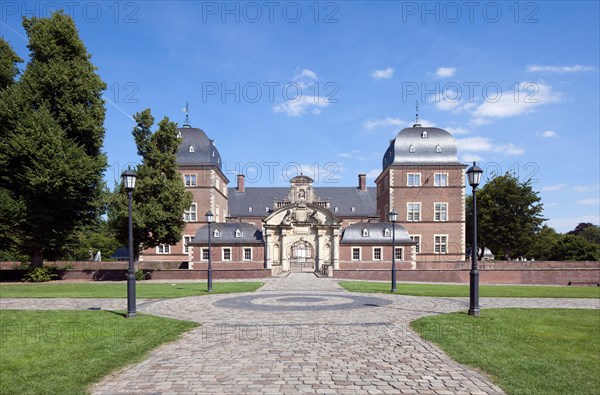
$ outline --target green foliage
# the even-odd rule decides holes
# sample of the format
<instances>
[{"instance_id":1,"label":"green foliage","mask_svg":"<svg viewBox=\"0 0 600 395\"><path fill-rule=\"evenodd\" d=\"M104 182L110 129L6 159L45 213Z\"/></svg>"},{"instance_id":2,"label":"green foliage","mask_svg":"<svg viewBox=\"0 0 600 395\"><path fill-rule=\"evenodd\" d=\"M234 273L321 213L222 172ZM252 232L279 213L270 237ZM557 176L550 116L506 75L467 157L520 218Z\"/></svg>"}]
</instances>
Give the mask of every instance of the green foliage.
<instances>
[{"instance_id":1,"label":"green foliage","mask_svg":"<svg viewBox=\"0 0 600 395\"><path fill-rule=\"evenodd\" d=\"M584 236L588 231L592 238L597 227L592 225L577 233L569 232L569 234L559 234L553 229L547 226L542 227L541 231L533 237L528 255L538 260L575 261L591 261L600 259L600 245L588 241Z\"/></svg>"},{"instance_id":2,"label":"green foliage","mask_svg":"<svg viewBox=\"0 0 600 395\"><path fill-rule=\"evenodd\" d=\"M478 249L489 248L498 258L509 259L527 255L531 242L544 221L542 214L543 209L537 192L533 191L530 181L521 182L515 177L508 173L504 175L496 177L477 191L478 227ZM467 244L471 244L473 224L472 211L472 198L468 198L466 207L467 219L466 229L467 233Z\"/></svg>"},{"instance_id":3,"label":"green foliage","mask_svg":"<svg viewBox=\"0 0 600 395\"><path fill-rule=\"evenodd\" d=\"M460 363L470 365L486 373L508 394L597 394L600 387L600 376L597 371L600 361L600 323L598 310L570 309L483 309L480 317L472 317L464 313L454 313L425 317L412 322L410 326L425 339L435 343L452 358Z\"/></svg>"},{"instance_id":4,"label":"green foliage","mask_svg":"<svg viewBox=\"0 0 600 395\"><path fill-rule=\"evenodd\" d=\"M54 277L56 277L56 274L52 273L50 268L45 267L33 267L24 275L23 281L28 282L49 282Z\"/></svg>"},{"instance_id":5,"label":"green foliage","mask_svg":"<svg viewBox=\"0 0 600 395\"><path fill-rule=\"evenodd\" d=\"M542 260L555 260L556 257L557 245L561 237L553 228L544 225L540 231L533 237L530 246L527 256L539 261Z\"/></svg>"},{"instance_id":6,"label":"green foliage","mask_svg":"<svg viewBox=\"0 0 600 395\"><path fill-rule=\"evenodd\" d=\"M77 395L89 393L89 387L111 372L125 366L142 360L150 350L166 342L178 339L182 333L197 326L195 323L140 314L134 319L123 319L121 314L110 311L30 311L0 310L0 320L3 330L3 340L0 345L0 394L48 394Z\"/></svg>"},{"instance_id":7,"label":"green foliage","mask_svg":"<svg viewBox=\"0 0 600 395\"><path fill-rule=\"evenodd\" d=\"M176 124L166 117L158 123L158 129L152 133L154 120L149 108L134 116L137 124L133 130L133 134L142 162L137 168L137 177L136 186L133 192L133 225L134 237L135 255L138 256L141 250L158 246L160 244L175 244L181 240L185 223L183 219L184 211L190 207L192 199L191 194L185 190L177 169L176 153L180 143ZM128 212L127 193L121 184L115 192L109 210L109 221L116 234L117 239L124 245L128 245Z\"/></svg>"},{"instance_id":8,"label":"green foliage","mask_svg":"<svg viewBox=\"0 0 600 395\"><path fill-rule=\"evenodd\" d=\"M43 258L52 260L62 257L77 229L96 220L101 210L102 175L106 167L106 157L101 151L104 134L104 104L101 95L106 86L97 74L73 21L68 15L59 11L46 18L24 18L23 25L29 38L30 60L21 78L0 92L0 184L3 190L0 197L12 209L8 215L0 215L1 227L12 226L17 250L32 257L34 265L41 266ZM11 240L1 240L3 244Z\"/></svg>"},{"instance_id":9,"label":"green foliage","mask_svg":"<svg viewBox=\"0 0 600 395\"><path fill-rule=\"evenodd\" d=\"M78 230L73 241L69 254L65 258L72 260L90 260L99 250L103 261L107 260L121 245L114 235L114 232L106 220L99 218L94 224L85 226Z\"/></svg>"},{"instance_id":10,"label":"green foliage","mask_svg":"<svg viewBox=\"0 0 600 395\"><path fill-rule=\"evenodd\" d=\"M144 269L139 269L135 271L135 277L137 281L141 281L146 280L151 278L151 274L147 272L146 273L142 270Z\"/></svg>"},{"instance_id":11,"label":"green foliage","mask_svg":"<svg viewBox=\"0 0 600 395\"><path fill-rule=\"evenodd\" d=\"M0 37L0 90L3 90L14 83L16 78L19 73L18 63L22 63L23 61L14 51L3 37Z\"/></svg>"},{"instance_id":12,"label":"green foliage","mask_svg":"<svg viewBox=\"0 0 600 395\"><path fill-rule=\"evenodd\" d=\"M590 226L585 227L578 235L583 238L587 240L588 242L593 244L600 245L600 226L589 224Z\"/></svg>"}]
</instances>

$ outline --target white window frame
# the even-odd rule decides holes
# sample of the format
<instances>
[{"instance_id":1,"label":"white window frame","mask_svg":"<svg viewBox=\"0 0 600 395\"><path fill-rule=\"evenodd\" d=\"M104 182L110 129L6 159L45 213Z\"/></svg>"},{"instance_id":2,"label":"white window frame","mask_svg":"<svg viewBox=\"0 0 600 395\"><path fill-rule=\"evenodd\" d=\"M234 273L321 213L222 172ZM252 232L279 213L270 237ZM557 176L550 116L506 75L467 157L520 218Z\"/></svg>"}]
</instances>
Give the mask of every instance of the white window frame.
<instances>
[{"instance_id":1,"label":"white window frame","mask_svg":"<svg viewBox=\"0 0 600 395\"><path fill-rule=\"evenodd\" d=\"M421 241L422 235L418 234L414 234L416 235L411 235L409 236L411 240L416 241L415 238L418 238L417 244L415 246L415 253L419 254L421 251Z\"/></svg>"},{"instance_id":2,"label":"white window frame","mask_svg":"<svg viewBox=\"0 0 600 395\"><path fill-rule=\"evenodd\" d=\"M447 222L448 220L448 203L446 202L435 202L434 205L434 218L433 218L435 222ZM444 213L446 218L442 218ZM439 208L438 210L438 206L439 204ZM444 209L441 208L444 207Z\"/></svg>"},{"instance_id":3,"label":"white window frame","mask_svg":"<svg viewBox=\"0 0 600 395\"><path fill-rule=\"evenodd\" d=\"M239 238L243 237L243 231L238 228L238 229L235 230L235 238Z\"/></svg>"},{"instance_id":4,"label":"white window frame","mask_svg":"<svg viewBox=\"0 0 600 395\"><path fill-rule=\"evenodd\" d=\"M253 251L252 247L243 247L243 261L252 261L253 257ZM249 258L246 257L246 252L250 251L248 252L250 252Z\"/></svg>"},{"instance_id":5,"label":"white window frame","mask_svg":"<svg viewBox=\"0 0 600 395\"><path fill-rule=\"evenodd\" d=\"M373 247L372 256L374 261L382 261L383 259L383 248L381 247ZM376 258L376 251L380 252L379 253L379 258Z\"/></svg>"},{"instance_id":6,"label":"white window frame","mask_svg":"<svg viewBox=\"0 0 600 395\"><path fill-rule=\"evenodd\" d=\"M361 261L362 255L361 247L351 247L351 260L354 261ZM358 252L358 258L357 260L354 256L354 251L357 250Z\"/></svg>"},{"instance_id":7,"label":"white window frame","mask_svg":"<svg viewBox=\"0 0 600 395\"><path fill-rule=\"evenodd\" d=\"M200 260L203 261L208 261L209 252L209 248L207 247L203 247L201 251ZM205 254L206 252L206 256L205 258Z\"/></svg>"},{"instance_id":8,"label":"white window frame","mask_svg":"<svg viewBox=\"0 0 600 395\"><path fill-rule=\"evenodd\" d=\"M420 222L421 220L421 205L422 207L421 202L411 202L407 203L407 221L410 222ZM415 207L415 204L418 208L417 213L419 218L415 219L415 209L411 210L410 208L411 206ZM412 220L411 217L411 213L412 215Z\"/></svg>"},{"instance_id":9,"label":"white window frame","mask_svg":"<svg viewBox=\"0 0 600 395\"><path fill-rule=\"evenodd\" d=\"M190 244L189 243L193 241L194 237L191 235L183 235L183 245L182 243L183 248L183 252L184 254L188 254L192 251L193 247L188 245ZM186 241L187 238L187 243Z\"/></svg>"},{"instance_id":10,"label":"white window frame","mask_svg":"<svg viewBox=\"0 0 600 395\"><path fill-rule=\"evenodd\" d=\"M407 186L410 187L420 187L421 185L421 173L407 173ZM418 181L415 186L415 176L418 180ZM410 182L411 180L411 175L412 177L412 183Z\"/></svg>"},{"instance_id":11,"label":"white window frame","mask_svg":"<svg viewBox=\"0 0 600 395\"><path fill-rule=\"evenodd\" d=\"M404 261L403 260L403 247L395 247L394 255L396 260Z\"/></svg>"},{"instance_id":12,"label":"white window frame","mask_svg":"<svg viewBox=\"0 0 600 395\"><path fill-rule=\"evenodd\" d=\"M222 261L225 262L231 262L232 260L232 248L230 247L222 247ZM229 251L229 259L225 259L225 252L228 251Z\"/></svg>"},{"instance_id":13,"label":"white window frame","mask_svg":"<svg viewBox=\"0 0 600 395\"><path fill-rule=\"evenodd\" d=\"M197 175L195 174L184 174L184 181L185 187L196 187L197 185Z\"/></svg>"},{"instance_id":14,"label":"white window frame","mask_svg":"<svg viewBox=\"0 0 600 395\"><path fill-rule=\"evenodd\" d=\"M184 213L184 221L187 222L196 222L197 220L197 203L192 203L192 204L189 209L185 210Z\"/></svg>"},{"instance_id":15,"label":"white window frame","mask_svg":"<svg viewBox=\"0 0 600 395\"><path fill-rule=\"evenodd\" d=\"M156 247L156 254L166 255L171 253L171 246L167 244L161 244Z\"/></svg>"},{"instance_id":16,"label":"white window frame","mask_svg":"<svg viewBox=\"0 0 600 395\"><path fill-rule=\"evenodd\" d=\"M434 186L439 187L445 187L449 185L448 180L448 173L435 173L434 176ZM443 178L443 183L442 181Z\"/></svg>"},{"instance_id":17,"label":"white window frame","mask_svg":"<svg viewBox=\"0 0 600 395\"><path fill-rule=\"evenodd\" d=\"M434 238L434 254L443 255L448 253L448 234L435 234L433 238ZM442 238L445 238L445 242L442 242ZM444 251L442 251L442 247L444 247ZM439 243L437 240L439 237Z\"/></svg>"},{"instance_id":18,"label":"white window frame","mask_svg":"<svg viewBox=\"0 0 600 395\"><path fill-rule=\"evenodd\" d=\"M367 228L363 228L361 232L361 236L364 237L369 237L369 230Z\"/></svg>"},{"instance_id":19,"label":"white window frame","mask_svg":"<svg viewBox=\"0 0 600 395\"><path fill-rule=\"evenodd\" d=\"M389 237L391 234L391 232L389 228L385 228L383 233L384 237Z\"/></svg>"}]
</instances>

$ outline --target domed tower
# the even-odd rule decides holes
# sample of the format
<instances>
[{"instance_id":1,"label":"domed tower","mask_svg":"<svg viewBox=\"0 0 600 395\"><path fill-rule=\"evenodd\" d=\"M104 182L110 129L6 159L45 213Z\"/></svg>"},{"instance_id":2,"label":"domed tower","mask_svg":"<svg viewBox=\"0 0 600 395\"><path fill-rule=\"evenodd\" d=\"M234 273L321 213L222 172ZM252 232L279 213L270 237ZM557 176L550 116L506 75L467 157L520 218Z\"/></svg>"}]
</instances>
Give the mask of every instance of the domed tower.
<instances>
[{"instance_id":1,"label":"domed tower","mask_svg":"<svg viewBox=\"0 0 600 395\"><path fill-rule=\"evenodd\" d=\"M400 131L390 144L382 159L382 172L375 181L377 185L377 209L381 221L388 221L388 214L394 208L398 214L398 222L407 229L412 239L417 242L417 261L445 261L464 260L465 246L465 189L464 170L466 166L458 161L456 141L450 133L439 128L421 126L418 121L413 126Z\"/></svg>"}]
</instances>

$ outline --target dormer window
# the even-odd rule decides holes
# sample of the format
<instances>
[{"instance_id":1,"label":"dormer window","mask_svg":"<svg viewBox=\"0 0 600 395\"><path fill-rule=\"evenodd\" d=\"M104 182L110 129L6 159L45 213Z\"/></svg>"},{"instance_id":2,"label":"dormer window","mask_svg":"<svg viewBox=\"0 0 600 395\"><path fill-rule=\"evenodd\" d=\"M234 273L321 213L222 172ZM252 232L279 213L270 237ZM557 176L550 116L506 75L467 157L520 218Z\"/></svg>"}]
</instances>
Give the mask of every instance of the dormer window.
<instances>
[{"instance_id":1,"label":"dormer window","mask_svg":"<svg viewBox=\"0 0 600 395\"><path fill-rule=\"evenodd\" d=\"M177 134L177 138L182 138L181 132L178 132Z\"/></svg>"},{"instance_id":2,"label":"dormer window","mask_svg":"<svg viewBox=\"0 0 600 395\"><path fill-rule=\"evenodd\" d=\"M190 153L194 153L195 152L194 149L193 145L190 145L189 147L189 151Z\"/></svg>"},{"instance_id":3,"label":"dormer window","mask_svg":"<svg viewBox=\"0 0 600 395\"><path fill-rule=\"evenodd\" d=\"M428 131L423 131L422 134L422 138L426 138L428 137L427 132Z\"/></svg>"},{"instance_id":4,"label":"dormer window","mask_svg":"<svg viewBox=\"0 0 600 395\"><path fill-rule=\"evenodd\" d=\"M265 212L269 212L269 207L265 207Z\"/></svg>"},{"instance_id":5,"label":"dormer window","mask_svg":"<svg viewBox=\"0 0 600 395\"><path fill-rule=\"evenodd\" d=\"M390 236L390 232L389 228L385 228L383 234L384 232L384 236L386 237L389 237Z\"/></svg>"},{"instance_id":6,"label":"dormer window","mask_svg":"<svg viewBox=\"0 0 600 395\"><path fill-rule=\"evenodd\" d=\"M409 152L412 153L416 152L415 151L415 148L412 144L409 148Z\"/></svg>"},{"instance_id":7,"label":"dormer window","mask_svg":"<svg viewBox=\"0 0 600 395\"><path fill-rule=\"evenodd\" d=\"M248 212L252 212L252 207L248 207Z\"/></svg>"},{"instance_id":8,"label":"dormer window","mask_svg":"<svg viewBox=\"0 0 600 395\"><path fill-rule=\"evenodd\" d=\"M215 157L215 153L213 149L212 153L212 157Z\"/></svg>"},{"instance_id":9,"label":"dormer window","mask_svg":"<svg viewBox=\"0 0 600 395\"><path fill-rule=\"evenodd\" d=\"M442 151L442 149L440 145L437 145L436 149L436 153L441 153Z\"/></svg>"},{"instance_id":10,"label":"dormer window","mask_svg":"<svg viewBox=\"0 0 600 395\"><path fill-rule=\"evenodd\" d=\"M352 207L351 210L353 212L355 212L355 207Z\"/></svg>"},{"instance_id":11,"label":"dormer window","mask_svg":"<svg viewBox=\"0 0 600 395\"><path fill-rule=\"evenodd\" d=\"M334 208L334 212L338 212L338 208L336 205Z\"/></svg>"},{"instance_id":12,"label":"dormer window","mask_svg":"<svg viewBox=\"0 0 600 395\"><path fill-rule=\"evenodd\" d=\"M242 236L242 231L240 229L236 229L235 233L235 237L237 238L241 238Z\"/></svg>"},{"instance_id":13,"label":"dormer window","mask_svg":"<svg viewBox=\"0 0 600 395\"><path fill-rule=\"evenodd\" d=\"M364 228L362 230L362 235L363 237L367 237L369 236L369 232L368 229Z\"/></svg>"},{"instance_id":14,"label":"dormer window","mask_svg":"<svg viewBox=\"0 0 600 395\"><path fill-rule=\"evenodd\" d=\"M213 237L215 238L219 238L220 236L221 235L219 230L217 229L216 228L213 232Z\"/></svg>"}]
</instances>

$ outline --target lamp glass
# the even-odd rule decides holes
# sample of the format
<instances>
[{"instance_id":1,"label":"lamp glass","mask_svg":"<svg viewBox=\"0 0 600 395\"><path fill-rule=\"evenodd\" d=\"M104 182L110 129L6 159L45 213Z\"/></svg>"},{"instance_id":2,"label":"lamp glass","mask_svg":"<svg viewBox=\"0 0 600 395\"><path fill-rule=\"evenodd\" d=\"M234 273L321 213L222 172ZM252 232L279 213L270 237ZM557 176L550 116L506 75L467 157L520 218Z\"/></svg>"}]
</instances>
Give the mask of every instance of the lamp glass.
<instances>
[{"instance_id":1,"label":"lamp glass","mask_svg":"<svg viewBox=\"0 0 600 395\"><path fill-rule=\"evenodd\" d=\"M393 210L389 213L389 217L391 222L396 222L397 218L397 213L394 208L394 210Z\"/></svg>"},{"instance_id":2,"label":"lamp glass","mask_svg":"<svg viewBox=\"0 0 600 395\"><path fill-rule=\"evenodd\" d=\"M467 171L468 180L470 185L470 186L475 187L479 185L483 171L480 167L477 166L475 162L473 162L473 166L470 167Z\"/></svg>"},{"instance_id":3,"label":"lamp glass","mask_svg":"<svg viewBox=\"0 0 600 395\"><path fill-rule=\"evenodd\" d=\"M209 210L206 214L206 219L208 223L212 223L214 219L214 215L213 215L212 211Z\"/></svg>"},{"instance_id":4,"label":"lamp glass","mask_svg":"<svg viewBox=\"0 0 600 395\"><path fill-rule=\"evenodd\" d=\"M136 187L135 186L137 175L135 171L128 169L123 172L121 176L123 180L123 183L127 191L128 190L132 190Z\"/></svg>"}]
</instances>

